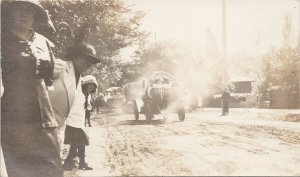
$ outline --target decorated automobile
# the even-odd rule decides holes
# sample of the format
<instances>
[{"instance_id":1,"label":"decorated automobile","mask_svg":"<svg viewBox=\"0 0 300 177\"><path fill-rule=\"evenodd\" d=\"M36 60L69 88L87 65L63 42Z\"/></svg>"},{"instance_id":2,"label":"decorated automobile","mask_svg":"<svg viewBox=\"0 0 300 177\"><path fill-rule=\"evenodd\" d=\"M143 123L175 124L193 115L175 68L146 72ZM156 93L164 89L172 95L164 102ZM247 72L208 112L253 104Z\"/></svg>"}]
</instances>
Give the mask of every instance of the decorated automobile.
<instances>
[{"instance_id":1,"label":"decorated automobile","mask_svg":"<svg viewBox=\"0 0 300 177\"><path fill-rule=\"evenodd\" d=\"M121 87L111 87L107 89L106 89L104 93L104 98L105 104L109 111L111 111L113 109L120 109L122 108L123 100L124 97L123 92Z\"/></svg>"},{"instance_id":2,"label":"decorated automobile","mask_svg":"<svg viewBox=\"0 0 300 177\"><path fill-rule=\"evenodd\" d=\"M184 106L186 102L186 88L179 83L168 73L160 71L156 71L158 72L154 72L146 85L144 91L144 93L140 99L135 99L133 103L134 113L135 119L138 120L140 114L144 114L148 121L153 119L155 114L162 114L166 118L164 111L176 112L180 121L184 121L185 117L185 108Z\"/></svg>"}]
</instances>

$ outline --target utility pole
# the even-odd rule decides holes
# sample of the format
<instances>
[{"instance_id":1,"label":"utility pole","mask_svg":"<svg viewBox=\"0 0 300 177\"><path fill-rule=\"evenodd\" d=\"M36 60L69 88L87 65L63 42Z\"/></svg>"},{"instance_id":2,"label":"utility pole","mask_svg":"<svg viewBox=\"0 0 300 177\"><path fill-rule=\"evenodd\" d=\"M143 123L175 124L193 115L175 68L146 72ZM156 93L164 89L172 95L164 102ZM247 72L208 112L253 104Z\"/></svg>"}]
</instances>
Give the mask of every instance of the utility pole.
<instances>
[{"instance_id":1,"label":"utility pole","mask_svg":"<svg viewBox=\"0 0 300 177\"><path fill-rule=\"evenodd\" d=\"M260 34L261 33L257 32L255 44L256 46L256 57L260 57Z\"/></svg>"},{"instance_id":2,"label":"utility pole","mask_svg":"<svg viewBox=\"0 0 300 177\"><path fill-rule=\"evenodd\" d=\"M226 13L226 0L222 0L222 91L223 89L224 91L228 84L228 79L227 62L227 35Z\"/></svg>"}]
</instances>

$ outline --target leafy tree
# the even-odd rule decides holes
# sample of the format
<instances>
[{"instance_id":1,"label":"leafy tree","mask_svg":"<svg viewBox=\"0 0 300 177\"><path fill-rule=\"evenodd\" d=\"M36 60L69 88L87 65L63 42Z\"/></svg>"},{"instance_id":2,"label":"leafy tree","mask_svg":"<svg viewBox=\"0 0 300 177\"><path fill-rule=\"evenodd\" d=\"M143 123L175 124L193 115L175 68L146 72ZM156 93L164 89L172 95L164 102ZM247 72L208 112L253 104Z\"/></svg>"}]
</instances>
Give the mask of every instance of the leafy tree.
<instances>
[{"instance_id":1,"label":"leafy tree","mask_svg":"<svg viewBox=\"0 0 300 177\"><path fill-rule=\"evenodd\" d=\"M123 63L121 62L118 63L118 65L120 69L122 74L122 78L117 82L117 85L125 85L126 83L133 82L137 81L142 76L142 72L140 66L140 62L138 60L134 60L132 61Z\"/></svg>"},{"instance_id":2,"label":"leafy tree","mask_svg":"<svg viewBox=\"0 0 300 177\"><path fill-rule=\"evenodd\" d=\"M298 78L300 77L300 53L299 48L292 46L293 41L294 37L292 29L292 19L288 16L284 16L283 32L282 30L283 37L283 41L282 46L278 49L274 48L269 52L263 56L263 61L261 71L261 81L260 90L266 90L271 82L274 85L282 85L282 86L286 83L288 76L292 73L296 73Z\"/></svg>"},{"instance_id":3,"label":"leafy tree","mask_svg":"<svg viewBox=\"0 0 300 177\"><path fill-rule=\"evenodd\" d=\"M151 44L146 48L144 50L141 56L141 61L140 65L143 69L144 75L150 75L153 71L158 70L170 72L168 69L168 65L169 67L171 63L169 63L167 55L168 50L170 50L167 43L163 42L156 42L158 43Z\"/></svg>"},{"instance_id":4,"label":"leafy tree","mask_svg":"<svg viewBox=\"0 0 300 177\"><path fill-rule=\"evenodd\" d=\"M280 85L284 84L287 78L290 73L294 72L299 74L300 62L300 52L296 48L288 47L290 48L286 48L274 49L263 57L262 76L263 82L262 89L266 89L268 87L269 83L272 83L276 85Z\"/></svg>"},{"instance_id":5,"label":"leafy tree","mask_svg":"<svg viewBox=\"0 0 300 177\"><path fill-rule=\"evenodd\" d=\"M57 29L58 36L54 41L56 44L58 49L56 52L57 56L62 57L66 46L71 45L72 39L71 30L76 35L83 24L88 24L89 29L88 33L85 37L84 41L94 46L98 57L105 61L116 59L119 54L120 49L133 45L139 46L143 44L146 36L145 32L139 30L140 20L144 17L145 13L140 11L134 11L132 6L126 6L122 0L103 0L99 1L95 0L76 0L72 1L58 0L43 0L41 3L44 8L48 10L52 20ZM98 64L92 68L89 72L95 75L100 83L101 84L106 87L116 84L118 80L122 77L122 71L118 66L116 61L111 61Z\"/></svg>"},{"instance_id":6,"label":"leafy tree","mask_svg":"<svg viewBox=\"0 0 300 177\"><path fill-rule=\"evenodd\" d=\"M112 86L121 86L116 84L122 77L122 73L120 69L115 62L112 62L112 63L108 65L101 63L97 64L97 66L90 69L87 73L94 75L98 80L98 81L100 84L99 90L100 92Z\"/></svg>"}]
</instances>

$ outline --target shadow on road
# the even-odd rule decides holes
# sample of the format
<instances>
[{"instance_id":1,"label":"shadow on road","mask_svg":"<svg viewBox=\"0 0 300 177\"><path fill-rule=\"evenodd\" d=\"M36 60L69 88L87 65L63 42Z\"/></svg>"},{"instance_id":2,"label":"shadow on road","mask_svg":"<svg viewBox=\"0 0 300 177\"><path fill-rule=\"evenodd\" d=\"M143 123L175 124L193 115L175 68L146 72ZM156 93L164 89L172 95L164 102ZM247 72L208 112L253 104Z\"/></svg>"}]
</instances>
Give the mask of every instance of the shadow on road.
<instances>
[{"instance_id":1,"label":"shadow on road","mask_svg":"<svg viewBox=\"0 0 300 177\"><path fill-rule=\"evenodd\" d=\"M165 124L165 120L153 120L149 121L145 120L125 120L127 121L122 121L119 123L117 124L120 125L156 125Z\"/></svg>"}]
</instances>

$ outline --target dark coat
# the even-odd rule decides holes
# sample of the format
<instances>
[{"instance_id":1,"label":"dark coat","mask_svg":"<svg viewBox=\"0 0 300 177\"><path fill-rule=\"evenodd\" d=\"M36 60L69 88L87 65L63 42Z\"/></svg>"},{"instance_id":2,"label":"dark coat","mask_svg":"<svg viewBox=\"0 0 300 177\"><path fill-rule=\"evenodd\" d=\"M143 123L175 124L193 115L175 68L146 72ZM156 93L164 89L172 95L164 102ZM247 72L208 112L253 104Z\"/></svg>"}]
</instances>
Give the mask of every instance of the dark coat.
<instances>
[{"instance_id":1,"label":"dark coat","mask_svg":"<svg viewBox=\"0 0 300 177\"><path fill-rule=\"evenodd\" d=\"M4 91L1 101L1 144L3 149L3 153L7 169L8 176L29 177L41 177L39 176L50 177L55 176L59 177L63 176L62 172L60 156L60 149L58 144L56 128L57 123L53 115L53 111L50 103L45 84L42 79L36 79L36 61L33 55L28 55L28 46L25 46L23 41L11 32L6 30L2 32L1 46L2 60L1 60ZM34 34L35 38L46 43L46 39L42 36L38 34Z\"/></svg>"}]
</instances>

